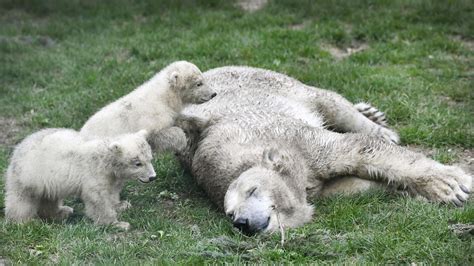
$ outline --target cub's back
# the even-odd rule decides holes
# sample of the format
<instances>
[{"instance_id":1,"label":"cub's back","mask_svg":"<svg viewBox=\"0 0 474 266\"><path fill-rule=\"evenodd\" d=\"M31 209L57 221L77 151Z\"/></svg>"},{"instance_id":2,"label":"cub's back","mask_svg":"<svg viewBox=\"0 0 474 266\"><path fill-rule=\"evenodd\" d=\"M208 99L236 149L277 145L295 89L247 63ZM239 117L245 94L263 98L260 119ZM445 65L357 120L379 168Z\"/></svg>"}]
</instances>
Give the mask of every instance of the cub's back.
<instances>
[{"instance_id":1,"label":"cub's back","mask_svg":"<svg viewBox=\"0 0 474 266\"><path fill-rule=\"evenodd\" d=\"M37 179L37 177L47 178L56 172L64 170L69 164L64 162L79 148L82 141L77 131L66 129L55 128L53 129L44 129L29 136L22 141L15 149L11 158L9 167L7 171L7 180L14 179L20 182L30 182Z\"/></svg>"}]
</instances>

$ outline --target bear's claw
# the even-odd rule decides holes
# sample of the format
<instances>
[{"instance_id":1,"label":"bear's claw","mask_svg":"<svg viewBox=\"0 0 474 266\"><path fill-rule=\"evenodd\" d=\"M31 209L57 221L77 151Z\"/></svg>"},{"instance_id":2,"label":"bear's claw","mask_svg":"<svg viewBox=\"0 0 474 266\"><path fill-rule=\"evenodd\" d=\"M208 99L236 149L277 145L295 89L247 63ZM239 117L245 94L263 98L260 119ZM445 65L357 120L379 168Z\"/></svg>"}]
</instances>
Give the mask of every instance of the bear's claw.
<instances>
[{"instance_id":1,"label":"bear's claw","mask_svg":"<svg viewBox=\"0 0 474 266\"><path fill-rule=\"evenodd\" d=\"M464 193L470 194L470 192L468 188L462 184L461 183L460 188Z\"/></svg>"}]
</instances>

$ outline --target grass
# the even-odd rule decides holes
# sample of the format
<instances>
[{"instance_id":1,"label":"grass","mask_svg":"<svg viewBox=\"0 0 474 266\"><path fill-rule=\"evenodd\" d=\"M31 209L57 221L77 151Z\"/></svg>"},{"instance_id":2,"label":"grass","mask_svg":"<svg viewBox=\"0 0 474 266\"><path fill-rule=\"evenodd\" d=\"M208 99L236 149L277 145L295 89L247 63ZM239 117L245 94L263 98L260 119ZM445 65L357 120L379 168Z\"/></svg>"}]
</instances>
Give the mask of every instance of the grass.
<instances>
[{"instance_id":1,"label":"grass","mask_svg":"<svg viewBox=\"0 0 474 266\"><path fill-rule=\"evenodd\" d=\"M474 4L469 0L431 1L423 0L341 1L276 0L254 13L246 13L225 0L138 1L126 0L106 1L0 0L0 141L0 173L5 171L13 145L29 134L45 127L65 127L78 129L100 107L138 86L170 62L181 59L193 62L203 70L226 65L250 65L286 73L308 84L337 91L353 101L368 101L386 112L393 127L401 133L402 143L433 151L432 157L445 163L460 161L466 149L470 155L474 147L473 59L474 21ZM246 237L236 232L223 214L217 210L171 155L157 156L155 164L160 179L148 186L129 182L122 195L135 206L123 214L123 220L130 222L134 229L125 233L110 227L95 227L83 214L83 204L72 198L68 203L75 208L76 214L63 223L32 222L24 225L6 224L0 211L0 263L29 264L57 263L64 264L125 264L241 262L264 263L398 263L474 264L474 241L472 236L456 236L447 227L454 223L474 223L474 204L472 200L463 208L435 205L378 191L358 196L314 200L316 211L313 222L295 230L288 230L284 247L280 245L278 235ZM368 49L337 61L328 51L329 47L343 49L361 44L367 45ZM4 209L3 189L0 189L0 210Z\"/></svg>"}]
</instances>

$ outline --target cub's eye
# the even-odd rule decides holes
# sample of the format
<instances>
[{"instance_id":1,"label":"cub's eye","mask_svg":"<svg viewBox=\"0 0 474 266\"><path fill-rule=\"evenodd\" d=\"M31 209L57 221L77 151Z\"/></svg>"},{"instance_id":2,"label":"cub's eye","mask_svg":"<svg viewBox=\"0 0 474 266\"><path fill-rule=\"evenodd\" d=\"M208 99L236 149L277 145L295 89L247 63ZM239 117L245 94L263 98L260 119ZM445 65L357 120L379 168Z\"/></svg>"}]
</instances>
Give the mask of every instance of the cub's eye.
<instances>
[{"instance_id":1,"label":"cub's eye","mask_svg":"<svg viewBox=\"0 0 474 266\"><path fill-rule=\"evenodd\" d=\"M133 164L137 167L141 167L143 164L140 162L136 162Z\"/></svg>"},{"instance_id":2,"label":"cub's eye","mask_svg":"<svg viewBox=\"0 0 474 266\"><path fill-rule=\"evenodd\" d=\"M203 85L203 82L198 82L197 85L199 87Z\"/></svg>"},{"instance_id":3,"label":"cub's eye","mask_svg":"<svg viewBox=\"0 0 474 266\"><path fill-rule=\"evenodd\" d=\"M248 192L248 197L251 197L257 189L257 187L255 187L251 188Z\"/></svg>"}]
</instances>

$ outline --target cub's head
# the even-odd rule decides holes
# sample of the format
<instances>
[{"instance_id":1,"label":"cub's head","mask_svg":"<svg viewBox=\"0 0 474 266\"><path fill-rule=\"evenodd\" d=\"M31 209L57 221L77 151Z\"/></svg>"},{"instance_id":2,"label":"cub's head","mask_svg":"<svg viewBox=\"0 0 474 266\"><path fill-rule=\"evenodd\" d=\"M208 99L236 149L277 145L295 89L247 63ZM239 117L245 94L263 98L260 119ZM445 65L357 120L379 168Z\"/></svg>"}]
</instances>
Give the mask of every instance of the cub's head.
<instances>
[{"instance_id":1,"label":"cub's head","mask_svg":"<svg viewBox=\"0 0 474 266\"><path fill-rule=\"evenodd\" d=\"M211 99L217 95L215 91L208 87L199 68L193 64L186 61L178 61L173 63L168 66L169 80L170 85L181 97L183 102L189 104L197 104L205 102Z\"/></svg>"},{"instance_id":2,"label":"cub's head","mask_svg":"<svg viewBox=\"0 0 474 266\"><path fill-rule=\"evenodd\" d=\"M224 210L235 226L245 234L249 235L261 232L272 232L278 230L281 225L285 228L298 226L307 222L311 219L313 208L306 201L306 197L305 184L301 175L304 174L304 169L289 169L295 167L299 167L294 159L286 156L285 151L268 150L264 152L261 164L255 166L242 173L238 178L231 183L226 193L224 201Z\"/></svg>"},{"instance_id":3,"label":"cub's head","mask_svg":"<svg viewBox=\"0 0 474 266\"><path fill-rule=\"evenodd\" d=\"M156 174L151 162L152 158L152 152L150 147L146 140L147 134L147 130L143 130L132 134L125 134L118 137L112 142L109 144L108 148L112 155L115 175L120 178L137 179L143 183L147 183L156 179Z\"/></svg>"}]
</instances>

